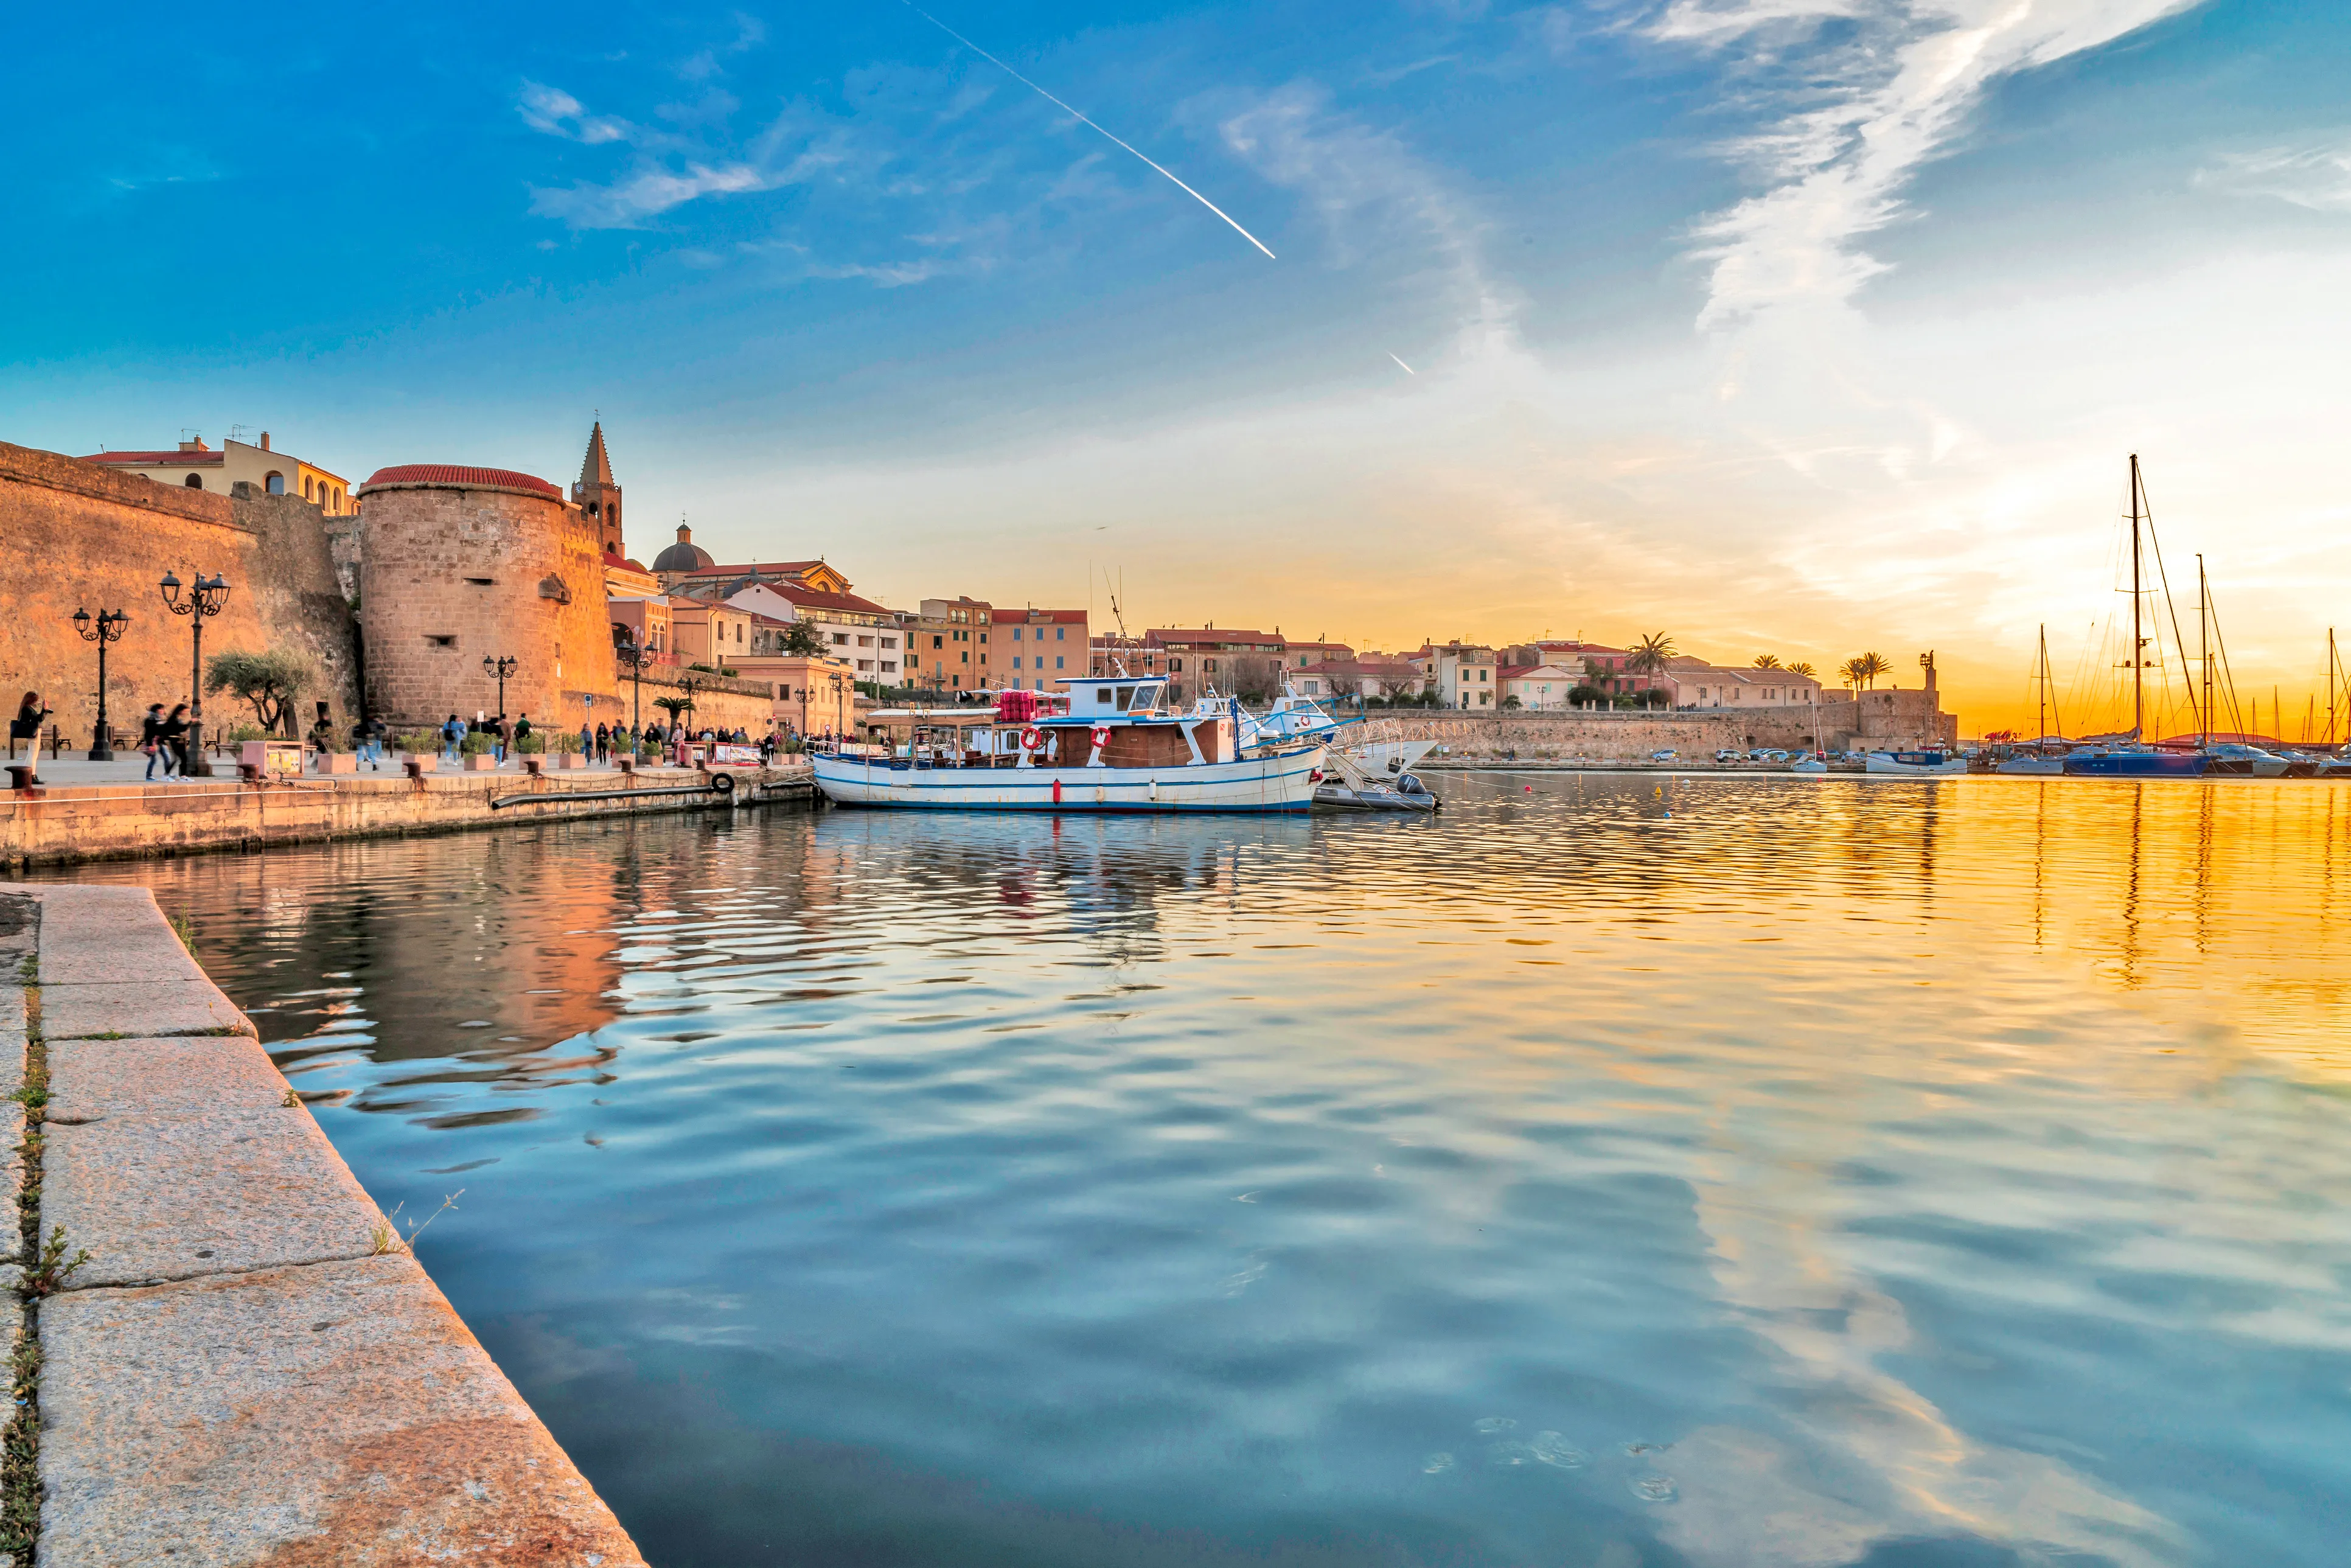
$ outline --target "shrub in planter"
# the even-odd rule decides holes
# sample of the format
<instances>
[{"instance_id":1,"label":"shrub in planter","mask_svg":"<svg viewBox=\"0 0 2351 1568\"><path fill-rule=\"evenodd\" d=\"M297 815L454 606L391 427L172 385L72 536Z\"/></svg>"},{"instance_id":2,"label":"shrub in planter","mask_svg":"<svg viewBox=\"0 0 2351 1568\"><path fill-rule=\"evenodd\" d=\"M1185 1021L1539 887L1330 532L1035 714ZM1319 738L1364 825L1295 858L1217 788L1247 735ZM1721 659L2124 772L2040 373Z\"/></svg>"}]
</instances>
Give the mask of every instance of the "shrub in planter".
<instances>
[{"instance_id":1,"label":"shrub in planter","mask_svg":"<svg viewBox=\"0 0 2351 1568\"><path fill-rule=\"evenodd\" d=\"M522 755L544 755L548 749L548 741L542 734L535 732L515 741L512 750Z\"/></svg>"},{"instance_id":2,"label":"shrub in planter","mask_svg":"<svg viewBox=\"0 0 2351 1568\"><path fill-rule=\"evenodd\" d=\"M490 754L495 747L495 738L486 732L475 731L465 736L460 744L461 754L468 757Z\"/></svg>"}]
</instances>

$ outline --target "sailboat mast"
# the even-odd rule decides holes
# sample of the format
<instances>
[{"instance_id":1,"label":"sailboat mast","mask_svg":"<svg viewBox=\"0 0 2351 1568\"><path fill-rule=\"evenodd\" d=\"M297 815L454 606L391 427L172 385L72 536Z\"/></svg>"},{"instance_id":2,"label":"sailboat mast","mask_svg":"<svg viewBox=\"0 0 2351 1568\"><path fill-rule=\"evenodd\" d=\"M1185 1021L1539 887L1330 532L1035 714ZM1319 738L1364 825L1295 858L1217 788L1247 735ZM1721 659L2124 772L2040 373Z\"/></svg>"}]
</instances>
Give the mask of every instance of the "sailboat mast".
<instances>
[{"instance_id":1,"label":"sailboat mast","mask_svg":"<svg viewBox=\"0 0 2351 1568\"><path fill-rule=\"evenodd\" d=\"M2210 706L2212 695L2212 667L2209 643L2208 592L2203 554L2197 554L2199 576L2199 661L2202 666L2201 695L2199 713L2199 749L2210 746Z\"/></svg>"},{"instance_id":2,"label":"sailboat mast","mask_svg":"<svg viewBox=\"0 0 2351 1568\"><path fill-rule=\"evenodd\" d=\"M2337 664L2335 632L2331 626L2328 630L2328 646L2326 677L2329 701L2326 743L2331 747L2335 741L2335 678Z\"/></svg>"},{"instance_id":3,"label":"sailboat mast","mask_svg":"<svg viewBox=\"0 0 2351 1568\"><path fill-rule=\"evenodd\" d=\"M2040 629L2040 658L2042 680L2039 685L2039 715L2035 743L2036 747L2042 747L2048 734L2047 723L2048 670L2045 627L2043 622Z\"/></svg>"},{"instance_id":4,"label":"sailboat mast","mask_svg":"<svg viewBox=\"0 0 2351 1568\"><path fill-rule=\"evenodd\" d=\"M2131 653L2134 684L2134 740L2144 739L2143 652L2140 530L2139 526L2141 481L2137 454L2129 456L2131 517L2131 543L2133 630Z\"/></svg>"}]
</instances>

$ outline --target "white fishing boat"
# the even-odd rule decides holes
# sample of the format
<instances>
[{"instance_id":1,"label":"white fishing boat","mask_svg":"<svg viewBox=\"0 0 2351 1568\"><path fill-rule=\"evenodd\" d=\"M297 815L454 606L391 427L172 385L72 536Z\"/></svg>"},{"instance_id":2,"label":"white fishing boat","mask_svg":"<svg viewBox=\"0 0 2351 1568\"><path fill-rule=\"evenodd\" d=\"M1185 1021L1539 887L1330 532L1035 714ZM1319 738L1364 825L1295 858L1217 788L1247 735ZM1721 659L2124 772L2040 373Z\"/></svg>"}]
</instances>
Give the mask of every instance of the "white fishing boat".
<instances>
[{"instance_id":1,"label":"white fishing boat","mask_svg":"<svg viewBox=\"0 0 2351 1568\"><path fill-rule=\"evenodd\" d=\"M1829 770L1827 762L1824 758L1815 755L1807 755L1792 763L1790 772L1801 776L1814 777L1826 776Z\"/></svg>"},{"instance_id":2,"label":"white fishing boat","mask_svg":"<svg viewBox=\"0 0 2351 1568\"><path fill-rule=\"evenodd\" d=\"M1374 771L1348 752L1329 751L1324 759L1325 777L1316 789L1313 800L1318 806L1344 810L1392 811L1433 814L1441 808L1441 800L1416 774L1400 769L1394 775Z\"/></svg>"},{"instance_id":3,"label":"white fishing boat","mask_svg":"<svg viewBox=\"0 0 2351 1568\"><path fill-rule=\"evenodd\" d=\"M1968 771L1968 760L1959 754L1934 751L1871 752L1865 758L1865 773L1871 776L1939 776L1963 774Z\"/></svg>"},{"instance_id":4,"label":"white fishing boat","mask_svg":"<svg viewBox=\"0 0 2351 1568\"><path fill-rule=\"evenodd\" d=\"M1229 715L1179 715L1164 709L1165 679L1117 677L1065 681L1068 712L1040 715L1006 728L949 728L945 744L917 713L905 716L906 744L812 754L816 788L835 804L927 809L1113 813L1304 811L1311 809L1326 748L1320 741L1263 745L1244 754Z\"/></svg>"}]
</instances>

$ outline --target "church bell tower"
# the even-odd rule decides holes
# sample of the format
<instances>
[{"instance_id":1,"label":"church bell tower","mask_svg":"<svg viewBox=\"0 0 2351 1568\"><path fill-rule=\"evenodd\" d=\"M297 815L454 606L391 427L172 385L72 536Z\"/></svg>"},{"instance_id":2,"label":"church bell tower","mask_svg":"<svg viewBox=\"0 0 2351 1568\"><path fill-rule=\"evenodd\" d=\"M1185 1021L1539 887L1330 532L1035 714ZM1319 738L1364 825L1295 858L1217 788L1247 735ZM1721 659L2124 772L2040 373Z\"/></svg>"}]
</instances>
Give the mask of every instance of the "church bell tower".
<instances>
[{"instance_id":1,"label":"church bell tower","mask_svg":"<svg viewBox=\"0 0 2351 1568\"><path fill-rule=\"evenodd\" d=\"M572 487L571 497L596 533L601 550L626 559L622 533L622 490L614 480L600 421L594 423L579 479Z\"/></svg>"}]
</instances>

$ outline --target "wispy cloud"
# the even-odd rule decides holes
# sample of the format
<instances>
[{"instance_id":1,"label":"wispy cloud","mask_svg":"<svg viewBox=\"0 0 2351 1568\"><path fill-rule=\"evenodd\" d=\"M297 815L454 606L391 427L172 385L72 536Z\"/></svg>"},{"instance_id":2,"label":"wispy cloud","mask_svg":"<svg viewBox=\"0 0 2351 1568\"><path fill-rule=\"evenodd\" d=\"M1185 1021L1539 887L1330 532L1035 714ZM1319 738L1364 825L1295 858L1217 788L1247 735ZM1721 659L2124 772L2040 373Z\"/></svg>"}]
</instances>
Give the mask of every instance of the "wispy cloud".
<instances>
[{"instance_id":1,"label":"wispy cloud","mask_svg":"<svg viewBox=\"0 0 2351 1568\"><path fill-rule=\"evenodd\" d=\"M2109 43L2199 0L1670 0L1644 29L1653 40L1737 57L1733 68L1795 63L1799 86L1762 89L1787 106L1767 128L1729 143L1727 153L1754 169L1766 188L1697 225L1695 256L1709 265L1708 298L1698 321L1706 329L1788 305L1842 305L1887 265L1859 247L1862 238L1906 216L1905 189L1923 164L1949 151L1988 88L2005 77Z\"/></svg>"},{"instance_id":2,"label":"wispy cloud","mask_svg":"<svg viewBox=\"0 0 2351 1568\"><path fill-rule=\"evenodd\" d=\"M531 187L531 211L577 228L628 228L705 196L763 192L805 182L839 164L844 156L837 138L812 133L802 117L789 109L742 150L714 150L675 131L648 127L623 118L592 113L575 96L558 88L527 80L517 99L517 111L531 129L586 145L626 146L637 153L633 169L609 182L580 182L563 187ZM716 131L737 105L730 94L707 93L690 117L674 106L662 111L667 116L705 120ZM798 150L786 152L787 144L798 140Z\"/></svg>"},{"instance_id":3,"label":"wispy cloud","mask_svg":"<svg viewBox=\"0 0 2351 1568\"><path fill-rule=\"evenodd\" d=\"M525 79L517 107L526 124L535 131L590 145L636 141L643 132L628 121L618 118L591 115L579 100L565 90Z\"/></svg>"},{"instance_id":4,"label":"wispy cloud","mask_svg":"<svg viewBox=\"0 0 2351 1568\"><path fill-rule=\"evenodd\" d=\"M2198 185L2236 193L2270 197L2320 213L2351 213L2351 138L2331 143L2293 148L2272 148L2250 152L2226 155L2196 176Z\"/></svg>"}]
</instances>

